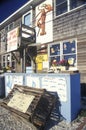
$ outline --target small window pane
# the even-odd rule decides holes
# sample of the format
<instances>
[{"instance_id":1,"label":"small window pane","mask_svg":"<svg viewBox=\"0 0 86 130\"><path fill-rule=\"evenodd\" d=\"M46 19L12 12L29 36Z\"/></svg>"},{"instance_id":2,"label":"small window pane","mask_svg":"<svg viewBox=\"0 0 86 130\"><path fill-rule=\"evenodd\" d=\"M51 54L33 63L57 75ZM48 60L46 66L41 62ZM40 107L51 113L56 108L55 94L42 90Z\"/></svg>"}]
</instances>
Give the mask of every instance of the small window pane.
<instances>
[{"instance_id":1,"label":"small window pane","mask_svg":"<svg viewBox=\"0 0 86 130\"><path fill-rule=\"evenodd\" d=\"M12 60L15 60L15 58L12 54Z\"/></svg>"},{"instance_id":2,"label":"small window pane","mask_svg":"<svg viewBox=\"0 0 86 130\"><path fill-rule=\"evenodd\" d=\"M5 27L5 32L8 32L8 26Z\"/></svg>"},{"instance_id":3,"label":"small window pane","mask_svg":"<svg viewBox=\"0 0 86 130\"><path fill-rule=\"evenodd\" d=\"M60 56L55 56L57 57L51 57L50 62L52 67L52 65L58 66L57 65L60 60Z\"/></svg>"},{"instance_id":4,"label":"small window pane","mask_svg":"<svg viewBox=\"0 0 86 130\"><path fill-rule=\"evenodd\" d=\"M15 68L15 62L13 60L12 64L12 68Z\"/></svg>"},{"instance_id":5,"label":"small window pane","mask_svg":"<svg viewBox=\"0 0 86 130\"><path fill-rule=\"evenodd\" d=\"M72 0L70 1L71 9L75 8L84 4L86 4L86 0Z\"/></svg>"},{"instance_id":6,"label":"small window pane","mask_svg":"<svg viewBox=\"0 0 86 130\"><path fill-rule=\"evenodd\" d=\"M12 23L8 25L9 30L12 30L14 26L14 24Z\"/></svg>"},{"instance_id":7,"label":"small window pane","mask_svg":"<svg viewBox=\"0 0 86 130\"><path fill-rule=\"evenodd\" d=\"M3 56L3 61L5 61L5 56Z\"/></svg>"},{"instance_id":8,"label":"small window pane","mask_svg":"<svg viewBox=\"0 0 86 130\"><path fill-rule=\"evenodd\" d=\"M64 2L68 0L56 0L56 5L64 3Z\"/></svg>"},{"instance_id":9,"label":"small window pane","mask_svg":"<svg viewBox=\"0 0 86 130\"><path fill-rule=\"evenodd\" d=\"M52 45L50 48L50 53L51 57L53 55L60 55L60 44L55 44L57 45Z\"/></svg>"},{"instance_id":10,"label":"small window pane","mask_svg":"<svg viewBox=\"0 0 86 130\"><path fill-rule=\"evenodd\" d=\"M66 2L64 3L63 3L59 5L56 6L56 15L59 15L63 13L67 12L67 2Z\"/></svg>"},{"instance_id":11,"label":"small window pane","mask_svg":"<svg viewBox=\"0 0 86 130\"><path fill-rule=\"evenodd\" d=\"M76 66L76 55L67 55L63 57L65 58L63 59L67 60L70 66Z\"/></svg>"},{"instance_id":12,"label":"small window pane","mask_svg":"<svg viewBox=\"0 0 86 130\"><path fill-rule=\"evenodd\" d=\"M31 14L30 13L24 16L24 24L28 26L31 26Z\"/></svg>"},{"instance_id":13,"label":"small window pane","mask_svg":"<svg viewBox=\"0 0 86 130\"><path fill-rule=\"evenodd\" d=\"M63 45L63 54L73 53L77 52L76 51L75 41L71 41L73 42L64 42Z\"/></svg>"},{"instance_id":14,"label":"small window pane","mask_svg":"<svg viewBox=\"0 0 86 130\"><path fill-rule=\"evenodd\" d=\"M5 63L3 63L3 67L5 67Z\"/></svg>"},{"instance_id":15,"label":"small window pane","mask_svg":"<svg viewBox=\"0 0 86 130\"><path fill-rule=\"evenodd\" d=\"M11 57L10 59L10 55L7 55L7 61L10 61Z\"/></svg>"}]
</instances>

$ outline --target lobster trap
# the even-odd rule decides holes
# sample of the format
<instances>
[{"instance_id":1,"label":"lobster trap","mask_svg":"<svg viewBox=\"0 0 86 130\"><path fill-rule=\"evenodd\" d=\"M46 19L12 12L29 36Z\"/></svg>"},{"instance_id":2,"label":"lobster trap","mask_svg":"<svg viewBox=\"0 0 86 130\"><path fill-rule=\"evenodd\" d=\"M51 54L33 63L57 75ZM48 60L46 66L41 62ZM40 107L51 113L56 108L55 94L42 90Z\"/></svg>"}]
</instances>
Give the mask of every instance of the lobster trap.
<instances>
[{"instance_id":1,"label":"lobster trap","mask_svg":"<svg viewBox=\"0 0 86 130\"><path fill-rule=\"evenodd\" d=\"M13 89L10 92L6 98L2 101L1 106L5 107L5 108L10 110L11 112L17 116L21 117L28 121L29 121L35 125L35 126L39 127L43 127L48 119L51 113L54 106L55 102L56 99L54 95L53 95L45 89L38 88L34 88L26 86L18 85L14 85Z\"/></svg>"}]
</instances>

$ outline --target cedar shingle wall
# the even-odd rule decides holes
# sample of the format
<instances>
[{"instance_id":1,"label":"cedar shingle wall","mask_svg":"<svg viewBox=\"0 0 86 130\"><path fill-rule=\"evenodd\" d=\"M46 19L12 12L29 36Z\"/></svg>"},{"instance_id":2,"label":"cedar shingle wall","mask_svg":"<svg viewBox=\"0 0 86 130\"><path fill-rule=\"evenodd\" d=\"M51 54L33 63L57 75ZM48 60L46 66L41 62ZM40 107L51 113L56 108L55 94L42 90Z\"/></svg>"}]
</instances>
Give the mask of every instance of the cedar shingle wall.
<instances>
[{"instance_id":1,"label":"cedar shingle wall","mask_svg":"<svg viewBox=\"0 0 86 130\"><path fill-rule=\"evenodd\" d=\"M78 43L77 46L77 52L78 56L77 54L78 61L78 65L80 68L78 69L81 69L82 66L85 66L83 69L86 70L86 46L86 42L81 42L83 43Z\"/></svg>"},{"instance_id":2,"label":"cedar shingle wall","mask_svg":"<svg viewBox=\"0 0 86 130\"><path fill-rule=\"evenodd\" d=\"M76 36L84 33L86 33L86 6L83 7L83 8L73 11L69 12L71 13L66 13L66 14L56 18L54 18L54 25L53 23L54 30L53 32L54 36L54 40L62 39L70 37L78 37Z\"/></svg>"}]
</instances>

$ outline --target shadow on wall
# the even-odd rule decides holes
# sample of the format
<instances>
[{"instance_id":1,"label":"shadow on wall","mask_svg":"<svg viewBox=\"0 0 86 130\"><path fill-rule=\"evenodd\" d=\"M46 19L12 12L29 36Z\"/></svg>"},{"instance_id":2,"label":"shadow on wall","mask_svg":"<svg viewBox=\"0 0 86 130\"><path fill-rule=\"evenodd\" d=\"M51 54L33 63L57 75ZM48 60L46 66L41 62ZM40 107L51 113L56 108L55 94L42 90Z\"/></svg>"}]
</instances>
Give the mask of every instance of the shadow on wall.
<instances>
[{"instance_id":1,"label":"shadow on wall","mask_svg":"<svg viewBox=\"0 0 86 130\"><path fill-rule=\"evenodd\" d=\"M46 123L44 130L48 130L59 123L59 122L63 120L63 118L61 114L61 110L60 107L61 109L61 104L59 100L59 98L57 94L58 93L52 93L55 94L56 98L56 100L54 108L51 114L49 119Z\"/></svg>"},{"instance_id":2,"label":"shadow on wall","mask_svg":"<svg viewBox=\"0 0 86 130\"><path fill-rule=\"evenodd\" d=\"M81 97L86 97L86 83L81 83Z\"/></svg>"}]
</instances>

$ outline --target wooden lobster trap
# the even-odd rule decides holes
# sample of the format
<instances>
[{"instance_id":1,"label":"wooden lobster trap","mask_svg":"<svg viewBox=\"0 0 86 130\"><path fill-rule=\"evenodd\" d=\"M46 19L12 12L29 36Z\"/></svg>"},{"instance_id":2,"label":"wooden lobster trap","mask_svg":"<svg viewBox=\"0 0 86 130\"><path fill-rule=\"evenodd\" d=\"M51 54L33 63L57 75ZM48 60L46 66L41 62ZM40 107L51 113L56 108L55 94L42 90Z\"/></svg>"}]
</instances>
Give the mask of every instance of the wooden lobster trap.
<instances>
[{"instance_id":1,"label":"wooden lobster trap","mask_svg":"<svg viewBox=\"0 0 86 130\"><path fill-rule=\"evenodd\" d=\"M19 116L29 121L35 125L39 127L40 127L44 126L49 117L54 106L55 100L55 96L50 93L44 89L28 87L29 86L14 85L13 89L11 91L7 97L5 98L1 104L1 106L2 106L14 113L18 116Z\"/></svg>"}]
</instances>

